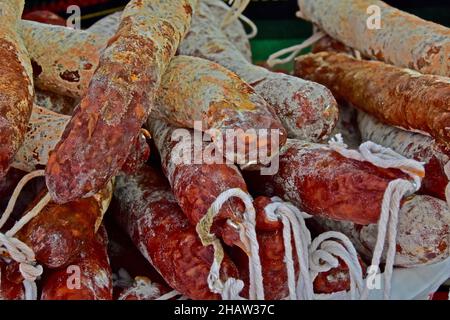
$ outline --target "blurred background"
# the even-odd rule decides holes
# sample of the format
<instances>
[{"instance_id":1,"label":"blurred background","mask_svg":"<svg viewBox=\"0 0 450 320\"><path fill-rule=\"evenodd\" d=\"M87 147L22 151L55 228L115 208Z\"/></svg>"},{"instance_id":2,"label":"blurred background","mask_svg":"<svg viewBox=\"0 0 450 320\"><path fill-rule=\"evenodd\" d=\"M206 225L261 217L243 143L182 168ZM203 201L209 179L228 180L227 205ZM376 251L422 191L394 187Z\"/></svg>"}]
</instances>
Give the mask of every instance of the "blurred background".
<instances>
[{"instance_id":1,"label":"blurred background","mask_svg":"<svg viewBox=\"0 0 450 320\"><path fill-rule=\"evenodd\" d=\"M312 29L310 24L295 17L295 13L298 9L297 0L253 0L244 14L255 22L258 27L258 36L252 42L255 63L265 61L270 54L278 50L300 43L311 35ZM49 10L67 18L66 8L71 5L77 5L81 7L82 19L82 28L87 27L103 16L122 9L129 0L26 0L26 12L37 10ZM450 0L384 0L388 4L428 20L450 27Z\"/></svg>"}]
</instances>

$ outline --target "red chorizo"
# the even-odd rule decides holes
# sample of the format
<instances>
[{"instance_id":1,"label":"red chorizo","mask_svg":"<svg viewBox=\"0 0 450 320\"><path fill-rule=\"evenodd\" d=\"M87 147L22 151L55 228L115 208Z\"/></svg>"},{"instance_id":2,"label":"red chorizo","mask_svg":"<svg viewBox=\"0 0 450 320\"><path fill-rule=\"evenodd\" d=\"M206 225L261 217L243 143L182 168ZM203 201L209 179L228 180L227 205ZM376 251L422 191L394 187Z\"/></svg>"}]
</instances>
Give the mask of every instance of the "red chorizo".
<instances>
[{"instance_id":1,"label":"red chorizo","mask_svg":"<svg viewBox=\"0 0 450 320\"><path fill-rule=\"evenodd\" d=\"M207 279L214 257L213 246L203 246L198 237L194 227L190 225L178 206L166 180L159 172L150 167L142 167L140 171L131 176L124 175L117 178L117 184L114 194L117 200L118 210L114 211L114 216L119 223L128 233L141 252L147 259L159 272L168 284L176 290L192 299L219 299L218 295L211 292L208 287ZM236 267L226 255L221 265L220 279L224 280L230 277L236 278L238 274Z\"/></svg>"},{"instance_id":2,"label":"red chorizo","mask_svg":"<svg viewBox=\"0 0 450 320\"><path fill-rule=\"evenodd\" d=\"M17 237L31 248L34 252L39 263L51 268L57 268L68 265L79 253L85 242L89 242L94 236L109 205L112 194L112 183L108 185L109 186L93 197L78 200L61 205L51 202L35 217L31 220L18 232ZM43 194L40 194L32 204L31 209L42 198Z\"/></svg>"},{"instance_id":3,"label":"red chorizo","mask_svg":"<svg viewBox=\"0 0 450 320\"><path fill-rule=\"evenodd\" d=\"M87 94L76 109L60 141L51 155L46 170L46 180L50 195L57 202L62 203L94 194L99 190L116 174L126 160L132 143L151 110L156 91L160 84L161 77L189 26L193 8L196 4L196 0L184 0L157 2L132 0L125 9L119 29L114 37L110 39L107 47L102 53L99 65L90 83Z\"/></svg>"},{"instance_id":4,"label":"red chorizo","mask_svg":"<svg viewBox=\"0 0 450 320\"><path fill-rule=\"evenodd\" d=\"M29 57L18 31L18 26L24 6L24 0L6 0L1 2L1 14L2 20L0 28L0 55L1 59L0 82L0 179L3 178L14 158L15 154L20 147L24 139L28 122L32 112L34 90L31 65Z\"/></svg>"},{"instance_id":5,"label":"red chorizo","mask_svg":"<svg viewBox=\"0 0 450 320\"><path fill-rule=\"evenodd\" d=\"M381 1L375 0L342 0L338 1L320 0L298 0L302 17L318 26L332 37L357 50L366 56L383 61L390 64L417 70L423 73L450 76L450 65L449 61L450 47L450 29L432 22L427 21L392 7ZM372 16L368 12L372 8L372 13L378 13L375 9L379 10L380 25L369 28L368 24Z\"/></svg>"},{"instance_id":6,"label":"red chorizo","mask_svg":"<svg viewBox=\"0 0 450 320\"><path fill-rule=\"evenodd\" d=\"M212 14L206 5L202 3L194 16L191 28L185 39L181 44L179 50L180 54L202 57L220 64L234 72L254 88L256 92L268 102L278 116L288 133L289 137L317 141L324 139L329 135L334 126L337 119L338 111L336 107L336 102L329 90L320 85L284 74L271 72L264 68L253 65L241 54L237 50L216 25Z\"/></svg>"},{"instance_id":7,"label":"red chorizo","mask_svg":"<svg viewBox=\"0 0 450 320\"><path fill-rule=\"evenodd\" d=\"M356 60L348 55L322 52L298 57L295 64L295 74L320 83L327 86L338 96L349 102L357 108L370 114L386 124L400 127L405 129L425 132L434 137L438 143L446 147L450 147L450 78L430 75L423 75L411 70L403 69L380 62Z\"/></svg>"},{"instance_id":8,"label":"red chorizo","mask_svg":"<svg viewBox=\"0 0 450 320\"><path fill-rule=\"evenodd\" d=\"M445 200L445 189L448 183L448 179L444 171L444 166L449 162L449 158L441 149L433 138L417 133L405 131L391 126L385 125L366 113L360 111L358 114L358 124L364 140L374 142L390 148L408 158L411 158L425 163L425 174L420 192Z\"/></svg>"},{"instance_id":9,"label":"red chorizo","mask_svg":"<svg viewBox=\"0 0 450 320\"><path fill-rule=\"evenodd\" d=\"M309 143L296 140L289 140L280 152L279 171L274 175L262 175L252 172L245 172L245 178L250 188L258 194L270 196L277 196L291 202L298 207L312 215L317 215L339 220L350 221L364 225L377 222L380 212L382 200L386 189L390 181L401 178L407 178L406 174L396 169L385 169L377 167L367 162L363 162L347 158L323 145Z\"/></svg>"},{"instance_id":10,"label":"red chorizo","mask_svg":"<svg viewBox=\"0 0 450 320\"><path fill-rule=\"evenodd\" d=\"M42 287L41 300L112 300L112 274L107 253L107 249L108 237L105 228L102 226L94 238L84 244L76 259L72 262L71 268L64 268L57 270L50 270L42 282ZM75 278L79 276L79 280Z\"/></svg>"},{"instance_id":11,"label":"red chorizo","mask_svg":"<svg viewBox=\"0 0 450 320\"><path fill-rule=\"evenodd\" d=\"M179 141L172 138L177 129L161 121L149 119L148 123L161 157L162 168L172 188L173 193L184 213L193 226L196 226L207 213L212 204L221 193L229 189L236 188L247 191L245 182L241 174L235 165L225 163L223 158L219 156L218 161L213 162L214 158L207 158L200 162L193 162L198 158L206 154L208 144L204 143L200 148L196 148L192 131L183 130L184 135ZM212 232L231 246L239 242L239 231L229 225L229 219L236 225L241 224L244 205L240 200L233 198L225 203L214 220ZM188 159L179 162L177 151L182 150L189 155Z\"/></svg>"}]
</instances>

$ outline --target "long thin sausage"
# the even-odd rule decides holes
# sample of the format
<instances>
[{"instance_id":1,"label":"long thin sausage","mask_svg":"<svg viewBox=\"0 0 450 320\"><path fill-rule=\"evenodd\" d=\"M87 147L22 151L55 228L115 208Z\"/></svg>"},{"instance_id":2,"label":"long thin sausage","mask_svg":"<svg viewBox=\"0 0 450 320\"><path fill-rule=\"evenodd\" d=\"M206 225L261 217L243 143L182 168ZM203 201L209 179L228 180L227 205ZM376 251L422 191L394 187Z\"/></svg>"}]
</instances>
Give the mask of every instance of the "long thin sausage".
<instances>
[{"instance_id":1,"label":"long thin sausage","mask_svg":"<svg viewBox=\"0 0 450 320\"><path fill-rule=\"evenodd\" d=\"M264 98L272 107L286 129L290 138L305 139L316 142L326 138L334 127L338 114L335 101L331 93L323 86L284 74L271 72L266 69L251 64L233 45L215 24L213 15L205 4L201 4L193 19L191 28L185 39L180 46L179 50L180 54L191 55L208 59L220 64L234 72L254 88L256 92Z\"/></svg>"},{"instance_id":2,"label":"long thin sausage","mask_svg":"<svg viewBox=\"0 0 450 320\"><path fill-rule=\"evenodd\" d=\"M131 144L138 134L141 127L151 112L153 101L163 73L174 55L179 43L187 31L196 0L158 1L148 1L133 0L127 6L123 14L121 24L115 36L109 40L108 46L102 53L99 65L90 83L87 94L75 111L60 141L51 155L46 170L46 180L49 192L55 201L62 203L78 198L92 195L100 189L115 175L126 160L130 150Z\"/></svg>"},{"instance_id":3,"label":"long thin sausage","mask_svg":"<svg viewBox=\"0 0 450 320\"><path fill-rule=\"evenodd\" d=\"M323 52L316 54L301 56L296 59L295 74L323 84L330 88L333 93L351 103L356 107L374 116L384 123L410 130L425 132L435 138L437 142L446 147L450 147L450 79L445 77L426 75L407 69L403 69L380 62L357 60L347 55Z\"/></svg>"},{"instance_id":4,"label":"long thin sausage","mask_svg":"<svg viewBox=\"0 0 450 320\"><path fill-rule=\"evenodd\" d=\"M415 16L394 8L381 1L375 0L341 0L337 1L321 0L299 0L300 9L303 17L317 25L334 38L353 48L358 50L366 56L399 66L417 70L423 73L445 76L450 76L450 29L432 22L426 21ZM380 25L369 26L375 14L379 14Z\"/></svg>"},{"instance_id":5,"label":"long thin sausage","mask_svg":"<svg viewBox=\"0 0 450 320\"><path fill-rule=\"evenodd\" d=\"M4 0L0 5L2 22L0 28L0 55L1 59L0 82L0 179L3 178L14 158L15 154L22 144L25 135L33 104L34 89L31 64L26 50L18 31L20 19L24 6L24 0Z\"/></svg>"}]
</instances>

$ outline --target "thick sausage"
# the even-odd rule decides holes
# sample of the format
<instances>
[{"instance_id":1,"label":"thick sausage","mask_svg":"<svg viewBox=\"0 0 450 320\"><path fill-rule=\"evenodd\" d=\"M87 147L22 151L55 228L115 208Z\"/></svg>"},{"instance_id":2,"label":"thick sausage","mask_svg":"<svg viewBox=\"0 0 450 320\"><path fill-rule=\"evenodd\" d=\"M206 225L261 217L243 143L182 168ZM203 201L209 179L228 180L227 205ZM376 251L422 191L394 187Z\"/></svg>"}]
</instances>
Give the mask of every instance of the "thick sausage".
<instances>
[{"instance_id":1,"label":"thick sausage","mask_svg":"<svg viewBox=\"0 0 450 320\"><path fill-rule=\"evenodd\" d=\"M374 116L384 123L400 127L405 129L426 132L435 138L437 142L446 147L450 147L450 78L430 75L423 75L411 70L403 69L380 62L357 60L347 55L323 52L297 57L295 67L295 74L320 83L326 85L338 96L351 103L356 107Z\"/></svg>"},{"instance_id":2,"label":"thick sausage","mask_svg":"<svg viewBox=\"0 0 450 320\"><path fill-rule=\"evenodd\" d=\"M124 175L117 178L117 184L114 194L117 200L118 208L114 213L116 220L128 233L141 252L159 272L168 284L176 290L192 299L218 299L219 295L211 293L208 287L207 278L213 261L214 255L212 246L204 247L200 241L194 227L190 225L188 221L183 214L171 192L169 185L161 173L150 167L143 167L140 171L131 176ZM238 274L236 267L226 255L221 266L221 280L231 277L236 278Z\"/></svg>"},{"instance_id":3,"label":"thick sausage","mask_svg":"<svg viewBox=\"0 0 450 320\"><path fill-rule=\"evenodd\" d=\"M197 0L155 1L132 0L125 9L119 29L114 37L110 39L107 47L102 53L99 65L90 83L87 94L75 111L60 141L50 156L46 171L46 181L52 198L57 202L62 203L94 194L104 186L119 170L126 160L132 143L151 111L154 98L164 72L189 26L193 8L196 4Z\"/></svg>"},{"instance_id":4,"label":"thick sausage","mask_svg":"<svg viewBox=\"0 0 450 320\"><path fill-rule=\"evenodd\" d=\"M377 167L367 162L362 162L344 157L338 153L327 148L323 145L309 143L296 140L289 140L280 152L280 170L274 175L260 175L254 172L245 172L244 176L249 186L255 193L268 196L277 196L293 204L312 215L317 215L339 220L350 221L364 225L378 222L383 196L390 181L401 178L407 178L406 174L396 169L385 169Z\"/></svg>"},{"instance_id":5,"label":"thick sausage","mask_svg":"<svg viewBox=\"0 0 450 320\"><path fill-rule=\"evenodd\" d=\"M425 163L425 174L420 192L434 196L445 201L445 189L448 183L448 179L444 171L444 167L450 159L439 147L433 138L417 133L405 131L392 126L385 125L366 113L360 111L358 114L358 125L362 134L362 138L366 141L372 141L376 143L392 149L405 157L414 159Z\"/></svg>"},{"instance_id":6,"label":"thick sausage","mask_svg":"<svg viewBox=\"0 0 450 320\"><path fill-rule=\"evenodd\" d=\"M266 69L253 65L240 53L226 37L220 29L215 26L213 15L205 4L201 4L193 19L191 28L185 39L180 46L179 50L180 54L191 55L208 59L220 64L234 72L254 88L256 92L264 98L272 107L286 129L289 137L317 141L324 139L329 135L334 126L337 119L338 112L335 101L331 93L323 86L284 74L271 72Z\"/></svg>"},{"instance_id":7,"label":"thick sausage","mask_svg":"<svg viewBox=\"0 0 450 320\"><path fill-rule=\"evenodd\" d=\"M34 90L31 63L24 45L18 32L20 19L24 6L24 0L4 0L1 5L0 48L1 69L0 72L0 180L5 175L24 139L33 104Z\"/></svg>"},{"instance_id":8,"label":"thick sausage","mask_svg":"<svg viewBox=\"0 0 450 320\"><path fill-rule=\"evenodd\" d=\"M302 16L306 19L317 25L328 34L334 38L370 57L391 64L417 70L423 73L450 76L450 65L449 61L450 49L450 29L432 22L426 21L415 16L394 8L381 1L373 0L341 0L337 1L321 0L298 0ZM373 16L367 12L378 13L375 9L379 9L381 27L369 28L368 24Z\"/></svg>"}]
</instances>

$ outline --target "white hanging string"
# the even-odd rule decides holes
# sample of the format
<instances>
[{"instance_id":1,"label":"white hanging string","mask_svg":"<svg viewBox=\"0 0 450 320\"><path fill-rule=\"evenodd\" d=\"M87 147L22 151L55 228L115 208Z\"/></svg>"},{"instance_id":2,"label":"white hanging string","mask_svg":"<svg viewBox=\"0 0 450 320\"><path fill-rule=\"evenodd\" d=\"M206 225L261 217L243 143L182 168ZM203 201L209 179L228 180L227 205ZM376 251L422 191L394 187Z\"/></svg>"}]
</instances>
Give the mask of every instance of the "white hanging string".
<instances>
[{"instance_id":1,"label":"white hanging string","mask_svg":"<svg viewBox=\"0 0 450 320\"><path fill-rule=\"evenodd\" d=\"M304 219L312 217L301 211L296 207L288 202L283 202L279 197L272 197L273 202L265 207L265 212L268 219L274 221L281 220L283 225L283 239L285 251L285 260L288 279L289 299L294 300L302 299L303 300L312 300L314 296L313 284L310 276L309 267L309 246L311 243L311 236L309 231L306 226ZM295 280L295 272L294 261L292 257L291 231L294 237L295 250L300 269L299 277Z\"/></svg>"},{"instance_id":2,"label":"white hanging string","mask_svg":"<svg viewBox=\"0 0 450 320\"><path fill-rule=\"evenodd\" d=\"M251 300L264 300L264 292L261 263L259 256L259 247L256 235L256 214L253 206L252 199L247 193L238 188L234 188L225 191L219 195L213 203L205 216L200 221L197 225L196 230L204 246L213 244L214 250L214 260L210 270L208 281L210 288L213 292L221 294L223 299L229 298L236 299L241 299L238 294L244 288L243 281L229 278L224 284L220 279L220 266L224 255L222 246L219 239L210 233L211 227L216 216L225 202L234 197L238 198L245 204L245 211L243 215L242 228L240 233L242 242L248 245L249 257L249 264L250 286L249 295Z\"/></svg>"},{"instance_id":3,"label":"white hanging string","mask_svg":"<svg viewBox=\"0 0 450 320\"><path fill-rule=\"evenodd\" d=\"M269 67L273 67L277 65L287 63L293 60L303 49L307 48L326 36L325 32L318 31L310 37L300 44L289 47L278 51L269 56L267 63ZM279 58L287 54L290 54L284 58Z\"/></svg>"},{"instance_id":4,"label":"white hanging string","mask_svg":"<svg viewBox=\"0 0 450 320\"><path fill-rule=\"evenodd\" d=\"M37 289L35 281L43 272L42 266L36 264L35 255L32 249L23 242L13 236L44 208L51 200L48 192L38 203L35 207L28 212L8 231L4 234L0 232L0 251L4 253L8 253L10 258L19 263L19 270L24 279L23 282L25 294L25 299L30 300L37 300ZM28 181L36 177L42 176L46 173L42 170L38 170L25 175L17 185L9 201L6 209L0 219L0 229L6 223L13 211L16 202L21 191Z\"/></svg>"},{"instance_id":5,"label":"white hanging string","mask_svg":"<svg viewBox=\"0 0 450 320\"><path fill-rule=\"evenodd\" d=\"M409 175L413 181L409 181L404 179L397 179L390 182L387 187L383 197L378 225L378 230L377 239L372 258L372 267L378 269L386 240L386 233L388 238L388 247L386 255L386 259L384 275L384 298L389 299L391 288L391 280L393 271L396 248L396 241L398 218L402 198L415 192L421 188L421 179L425 174L423 163L414 160L408 159L395 152L391 149L380 146L370 141L364 143L359 147L359 151L347 149L347 145L343 141L342 136L339 134L330 140L329 144L329 148L345 157L360 161L366 161L376 166L384 168L395 168L400 170ZM367 300L369 293L369 287L367 284L361 297Z\"/></svg>"},{"instance_id":6,"label":"white hanging string","mask_svg":"<svg viewBox=\"0 0 450 320\"><path fill-rule=\"evenodd\" d=\"M358 255L356 250L348 237L341 233L333 231L320 234L317 238L315 238L310 247L310 265L312 282L320 272L326 272L339 266L339 262L338 258L341 258L347 266L350 278L350 295L352 300L357 299L362 294L364 287L363 274L361 266L358 259Z\"/></svg>"}]
</instances>

